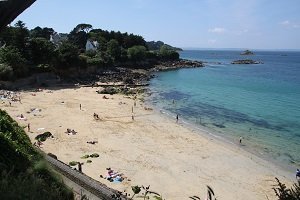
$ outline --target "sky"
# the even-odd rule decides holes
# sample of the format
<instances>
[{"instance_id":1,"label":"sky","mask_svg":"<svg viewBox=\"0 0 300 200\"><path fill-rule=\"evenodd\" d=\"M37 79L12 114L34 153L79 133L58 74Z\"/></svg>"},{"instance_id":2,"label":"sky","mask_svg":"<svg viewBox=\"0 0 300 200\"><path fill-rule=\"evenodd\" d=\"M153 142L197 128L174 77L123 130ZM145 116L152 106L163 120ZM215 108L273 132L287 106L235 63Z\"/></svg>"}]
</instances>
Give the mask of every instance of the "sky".
<instances>
[{"instance_id":1,"label":"sky","mask_svg":"<svg viewBox=\"0 0 300 200\"><path fill-rule=\"evenodd\" d=\"M231 48L264 49L300 49L300 0L50 0L37 0L33 5L22 13L12 24L17 20L21 20L25 22L27 27L31 29L37 26L44 27L52 27L55 31L63 33L69 33L77 24L86 23L93 25L93 28L100 28L104 30L111 30L132 33L143 36L146 41L155 41L160 40L173 46L184 48Z\"/></svg>"}]
</instances>

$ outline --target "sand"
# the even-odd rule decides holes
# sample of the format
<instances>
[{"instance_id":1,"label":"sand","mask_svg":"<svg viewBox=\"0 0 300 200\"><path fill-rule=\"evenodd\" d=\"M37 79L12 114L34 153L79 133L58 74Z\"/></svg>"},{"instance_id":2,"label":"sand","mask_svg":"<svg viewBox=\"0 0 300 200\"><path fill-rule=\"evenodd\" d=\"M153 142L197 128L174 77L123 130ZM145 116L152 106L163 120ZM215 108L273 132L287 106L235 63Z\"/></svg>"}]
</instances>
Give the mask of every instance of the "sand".
<instances>
[{"instance_id":1,"label":"sand","mask_svg":"<svg viewBox=\"0 0 300 200\"><path fill-rule=\"evenodd\" d=\"M54 139L48 139L40 148L47 153L51 152L64 162L77 161L84 162L83 172L97 180L113 188L131 193L131 186L138 185L150 186L150 189L159 193L166 199L178 200L187 199L191 196L196 195L204 199L206 195L206 185L212 186L218 199L227 200L237 199L252 200L259 200L274 199L274 193L272 188L275 183L275 176L284 182L291 183L294 178L293 174L289 173L269 162L261 159L250 153L246 152L238 143L239 138L231 144L183 126L181 122L166 116L158 111L144 109L145 106L139 99L135 107L133 98L122 95L105 95L110 99L102 99L103 95L95 93L98 88L82 88L72 89L44 90L40 92L21 92L22 104L14 101L11 108L7 102L0 104L0 108L6 110L20 125L25 126L30 123L31 133L24 127L33 143L35 135L48 131L54 135ZM124 174L127 178L121 183L112 183L98 176L106 176L108 167ZM89 158L93 163L86 163L86 159L81 159L82 155L98 153L99 158ZM73 129L78 133L75 135L69 135L65 133L67 128ZM17 119L18 114L23 114L27 119L27 121ZM93 113L97 113L102 120L93 119ZM31 108L37 108L42 110L26 113ZM87 141L97 141L97 144L88 144ZM134 122L132 118L132 106L134 111Z\"/></svg>"}]
</instances>

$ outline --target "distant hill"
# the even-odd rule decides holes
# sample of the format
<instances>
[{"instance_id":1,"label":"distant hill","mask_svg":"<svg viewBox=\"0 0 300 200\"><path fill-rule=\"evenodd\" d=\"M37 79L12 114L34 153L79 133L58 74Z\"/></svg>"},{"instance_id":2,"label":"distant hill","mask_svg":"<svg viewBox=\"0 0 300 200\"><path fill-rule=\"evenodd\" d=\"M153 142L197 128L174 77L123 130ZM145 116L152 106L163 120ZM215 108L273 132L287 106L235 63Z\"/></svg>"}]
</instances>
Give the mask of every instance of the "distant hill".
<instances>
[{"instance_id":1,"label":"distant hill","mask_svg":"<svg viewBox=\"0 0 300 200\"><path fill-rule=\"evenodd\" d=\"M170 50L181 51L183 50L180 48L174 47L170 45L163 43L165 42L160 41L154 42L156 41L148 41L150 42L146 42L146 44L149 50L152 51L160 50L160 49L163 45L167 46Z\"/></svg>"}]
</instances>

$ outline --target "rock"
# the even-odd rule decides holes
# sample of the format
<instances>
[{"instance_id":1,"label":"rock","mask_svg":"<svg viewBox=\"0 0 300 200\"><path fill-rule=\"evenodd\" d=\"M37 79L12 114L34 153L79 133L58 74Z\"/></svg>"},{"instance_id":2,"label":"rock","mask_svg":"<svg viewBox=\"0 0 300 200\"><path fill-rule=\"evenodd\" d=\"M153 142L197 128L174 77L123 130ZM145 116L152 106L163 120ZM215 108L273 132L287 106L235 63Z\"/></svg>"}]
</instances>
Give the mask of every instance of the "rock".
<instances>
[{"instance_id":1,"label":"rock","mask_svg":"<svg viewBox=\"0 0 300 200\"><path fill-rule=\"evenodd\" d=\"M254 53L249 50L246 50L244 51L239 55L254 55Z\"/></svg>"},{"instance_id":2,"label":"rock","mask_svg":"<svg viewBox=\"0 0 300 200\"><path fill-rule=\"evenodd\" d=\"M233 64L263 64L263 62L259 61L249 60L251 59L247 59L243 60L236 60L230 63Z\"/></svg>"}]
</instances>

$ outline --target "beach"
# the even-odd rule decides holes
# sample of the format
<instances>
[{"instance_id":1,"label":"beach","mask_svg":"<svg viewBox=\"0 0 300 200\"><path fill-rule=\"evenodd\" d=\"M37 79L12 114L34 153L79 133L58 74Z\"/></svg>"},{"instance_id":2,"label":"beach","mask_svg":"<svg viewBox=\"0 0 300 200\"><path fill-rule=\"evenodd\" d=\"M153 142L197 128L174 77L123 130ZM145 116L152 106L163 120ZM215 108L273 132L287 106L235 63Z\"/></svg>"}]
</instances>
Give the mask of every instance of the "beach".
<instances>
[{"instance_id":1,"label":"beach","mask_svg":"<svg viewBox=\"0 0 300 200\"><path fill-rule=\"evenodd\" d=\"M8 101L3 101L0 108L7 111L21 126L26 126L25 130L34 144L36 136L47 131L51 132L54 137L45 141L40 147L44 152L55 154L59 159L67 164L72 161L82 162L82 172L112 188L132 194L131 186L139 185L150 186L150 189L160 194L166 199L186 199L195 195L205 199L207 185L212 187L218 199L228 200L237 199L256 200L275 199L273 188L275 181L275 177L290 185L294 179L294 175L273 164L245 151L237 138L233 145L208 135L184 126L181 122L166 116L156 110L146 109L140 95L137 99L134 107L134 96L114 95L105 95L95 92L100 88L82 87L76 88L47 89L37 92L21 91L21 102L13 102L10 108ZM120 183L110 182L101 177L107 176L107 167L122 174L126 178ZM83 155L99 154L99 158L81 159ZM76 134L66 134L67 129L75 130ZM24 115L26 121L17 117L20 113ZM93 116L94 112L101 118L97 121ZM26 129L30 122L30 132ZM86 143L92 141L96 142L94 144ZM93 163L86 163L88 159Z\"/></svg>"}]
</instances>

